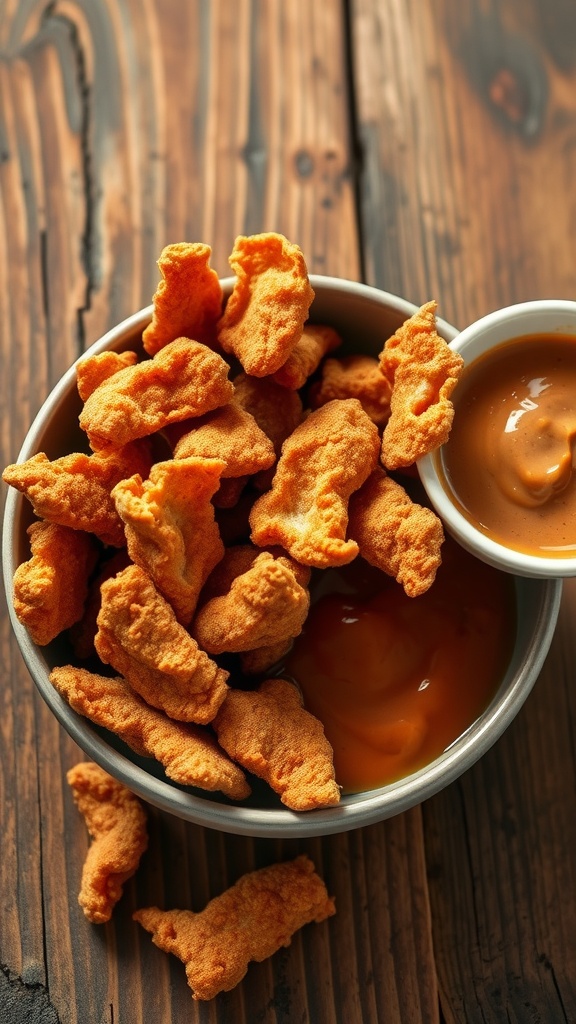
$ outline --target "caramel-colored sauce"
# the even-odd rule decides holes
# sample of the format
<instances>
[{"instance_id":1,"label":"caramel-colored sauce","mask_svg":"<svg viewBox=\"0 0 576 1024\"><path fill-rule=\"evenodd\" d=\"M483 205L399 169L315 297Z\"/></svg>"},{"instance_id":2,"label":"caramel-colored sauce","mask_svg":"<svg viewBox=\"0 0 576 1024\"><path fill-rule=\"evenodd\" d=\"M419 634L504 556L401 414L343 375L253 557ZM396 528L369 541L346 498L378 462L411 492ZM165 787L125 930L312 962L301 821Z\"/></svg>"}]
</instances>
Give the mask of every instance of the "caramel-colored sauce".
<instances>
[{"instance_id":1,"label":"caramel-colored sauce","mask_svg":"<svg viewBox=\"0 0 576 1024\"><path fill-rule=\"evenodd\" d=\"M443 547L443 562L432 588L419 598L408 598L397 583L358 560L341 569L323 573L325 591L314 601L302 634L297 639L284 667L301 687L306 707L322 721L333 748L336 778L345 791L354 792L392 782L433 761L468 728L489 703L505 673L515 639L515 603L513 578L474 559L450 539Z\"/></svg>"},{"instance_id":2,"label":"caramel-colored sauce","mask_svg":"<svg viewBox=\"0 0 576 1024\"><path fill-rule=\"evenodd\" d=\"M540 335L519 338L500 346L468 366L454 394L455 417L449 440L442 450L441 462L446 485L452 492L465 517L480 526L487 536L513 549L547 557L568 557L576 554L576 481L574 473L574 453L576 442L576 342L573 337L558 335Z\"/></svg>"}]
</instances>

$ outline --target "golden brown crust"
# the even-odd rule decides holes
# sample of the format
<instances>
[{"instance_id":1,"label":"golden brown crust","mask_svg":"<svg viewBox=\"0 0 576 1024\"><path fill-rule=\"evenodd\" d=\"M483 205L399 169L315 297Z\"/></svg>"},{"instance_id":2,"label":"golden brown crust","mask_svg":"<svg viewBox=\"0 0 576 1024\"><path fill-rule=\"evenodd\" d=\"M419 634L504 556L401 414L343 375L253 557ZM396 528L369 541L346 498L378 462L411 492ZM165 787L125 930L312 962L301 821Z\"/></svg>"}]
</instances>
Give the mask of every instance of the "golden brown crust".
<instances>
[{"instance_id":1,"label":"golden brown crust","mask_svg":"<svg viewBox=\"0 0 576 1024\"><path fill-rule=\"evenodd\" d=\"M84 359L78 362L76 367L77 377L77 387L81 399L85 401L99 385L124 368L135 365L138 360L137 352L128 350L122 353L117 353L113 351L106 351Z\"/></svg>"},{"instance_id":2,"label":"golden brown crust","mask_svg":"<svg viewBox=\"0 0 576 1024\"><path fill-rule=\"evenodd\" d=\"M189 424L189 429L179 437L174 446L173 453L175 460L194 456L207 458L216 456L224 461L222 478L248 476L273 465L276 458L273 443L260 428L252 415L236 402L232 401L226 405L205 415Z\"/></svg>"},{"instance_id":3,"label":"golden brown crust","mask_svg":"<svg viewBox=\"0 0 576 1024\"><path fill-rule=\"evenodd\" d=\"M282 444L302 420L303 412L302 402L299 394L278 384L271 378L255 378L243 373L234 378L235 400L253 416L260 427L273 443L276 459L280 456ZM255 487L260 491L269 489L274 473L274 464L267 470L263 470L254 476L253 481Z\"/></svg>"},{"instance_id":4,"label":"golden brown crust","mask_svg":"<svg viewBox=\"0 0 576 1024\"><path fill-rule=\"evenodd\" d=\"M431 301L421 307L419 311L406 321L386 344L380 356L381 371L392 387L390 417L384 431L381 456L382 463L389 470L407 466L444 443L449 436L454 412L450 396L461 374L464 364L461 356L452 350L436 331L436 302Z\"/></svg>"},{"instance_id":5,"label":"golden brown crust","mask_svg":"<svg viewBox=\"0 0 576 1024\"><path fill-rule=\"evenodd\" d=\"M159 948L176 956L185 964L187 980L195 999L208 1000L223 991L231 991L245 976L250 961L262 962L283 946L288 946L294 933L300 928L313 921L320 922L335 913L334 901L329 897L323 882L315 872L313 862L303 854L292 861L275 864L244 875L231 887L213 900L199 913L183 910L162 911L155 906L139 910L132 917L152 934L152 940Z\"/></svg>"},{"instance_id":6,"label":"golden brown crust","mask_svg":"<svg viewBox=\"0 0 576 1024\"><path fill-rule=\"evenodd\" d=\"M98 548L93 538L85 533L50 523L37 521L30 525L27 532L30 539L31 558L16 569L13 580L13 597L14 609L18 618L27 628L34 643L43 646L49 643L64 630L70 627L82 618L88 591L88 580L97 560Z\"/></svg>"},{"instance_id":7,"label":"golden brown crust","mask_svg":"<svg viewBox=\"0 0 576 1024\"><path fill-rule=\"evenodd\" d=\"M74 800L85 821L92 840L83 868L81 887L78 899L86 917L93 923L104 923L110 920L114 907L122 895L123 885L135 872L148 843L146 812L140 800L125 787L92 762L82 762L68 771L67 780L72 789Z\"/></svg>"},{"instance_id":8,"label":"golden brown crust","mask_svg":"<svg viewBox=\"0 0 576 1024\"><path fill-rule=\"evenodd\" d=\"M359 488L372 470L378 458L380 443L378 431L356 399L330 402L310 414L285 441L270 491L262 495L254 505L250 515L253 542L259 546L282 545L297 562L321 568L350 562L358 553L357 543L346 538L348 500L352 492Z\"/></svg>"},{"instance_id":9,"label":"golden brown crust","mask_svg":"<svg viewBox=\"0 0 576 1024\"><path fill-rule=\"evenodd\" d=\"M304 326L301 337L283 365L272 375L275 382L294 391L303 387L309 377L317 368L325 355L342 344L342 338L332 327L325 325L308 324Z\"/></svg>"},{"instance_id":10,"label":"golden brown crust","mask_svg":"<svg viewBox=\"0 0 576 1024\"><path fill-rule=\"evenodd\" d=\"M275 678L264 681L257 691L230 690L213 723L219 742L232 759L268 783L286 806L295 811L306 811L339 804L341 791L335 781L332 750L320 721L303 708L300 692L295 685L283 679Z\"/></svg>"},{"instance_id":11,"label":"golden brown crust","mask_svg":"<svg viewBox=\"0 0 576 1024\"><path fill-rule=\"evenodd\" d=\"M250 788L241 769L230 760L209 731L203 727L174 721L142 700L121 677L110 678L69 665L53 669L50 676L51 683L76 712L90 719L93 723L114 733L140 755L153 757L162 764L167 776L180 785L197 787L207 791L220 791L232 799L241 800L250 795Z\"/></svg>"},{"instance_id":12,"label":"golden brown crust","mask_svg":"<svg viewBox=\"0 0 576 1024\"><path fill-rule=\"evenodd\" d=\"M221 313L222 301L222 290L217 274L209 265L211 250L209 246L202 243L191 243L181 242L166 246L162 251L158 263L162 278L153 297L153 319L143 332L143 344L146 351L152 356L167 344L180 337L186 337L210 345L214 343L216 335L216 325Z\"/></svg>"},{"instance_id":13,"label":"golden brown crust","mask_svg":"<svg viewBox=\"0 0 576 1024\"><path fill-rule=\"evenodd\" d=\"M413 502L402 486L377 467L363 486L351 499L349 509L349 535L358 542L361 555L370 563L396 579L403 587L408 596L415 597L425 592L432 585L441 562L441 546L445 538L441 522L434 512Z\"/></svg>"},{"instance_id":14,"label":"golden brown crust","mask_svg":"<svg viewBox=\"0 0 576 1024\"><path fill-rule=\"evenodd\" d=\"M314 294L309 283L307 269L301 250L280 234L265 233L257 235L237 237L229 261L237 279L218 326L218 340L223 350L236 356L247 373L257 377L263 377L273 373L284 363L300 338Z\"/></svg>"},{"instance_id":15,"label":"golden brown crust","mask_svg":"<svg viewBox=\"0 0 576 1024\"><path fill-rule=\"evenodd\" d=\"M79 660L85 660L95 655L94 639L97 631L97 618L101 604L101 585L107 579L111 578L130 564L130 560L126 548L114 552L112 556L107 558L99 565L95 574L89 583L87 596L82 617L71 628L68 635L75 655Z\"/></svg>"},{"instance_id":16,"label":"golden brown crust","mask_svg":"<svg viewBox=\"0 0 576 1024\"><path fill-rule=\"evenodd\" d=\"M216 665L178 622L170 605L157 591L148 575L139 566L130 566L101 586L102 603L98 618L98 632L95 638L95 647L102 661L110 665L128 681L135 691L154 707L164 710L169 716L178 720L206 724L212 720L227 692L227 673Z\"/></svg>"},{"instance_id":17,"label":"golden brown crust","mask_svg":"<svg viewBox=\"0 0 576 1024\"><path fill-rule=\"evenodd\" d=\"M378 360L367 355L352 355L341 358L328 358L323 362L320 380L311 385L308 397L312 408L317 408L332 400L338 399L357 398L367 414L378 427L384 426L389 418L390 408L391 385L383 375L380 369Z\"/></svg>"}]
</instances>

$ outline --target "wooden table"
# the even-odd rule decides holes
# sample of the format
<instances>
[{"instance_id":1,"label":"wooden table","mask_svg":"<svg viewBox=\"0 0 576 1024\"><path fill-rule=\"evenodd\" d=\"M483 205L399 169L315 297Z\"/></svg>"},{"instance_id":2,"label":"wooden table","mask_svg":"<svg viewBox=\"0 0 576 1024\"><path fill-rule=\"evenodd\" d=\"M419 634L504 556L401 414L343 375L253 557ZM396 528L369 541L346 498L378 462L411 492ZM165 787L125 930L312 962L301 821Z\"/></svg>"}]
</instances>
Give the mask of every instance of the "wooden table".
<instances>
[{"instance_id":1,"label":"wooden table","mask_svg":"<svg viewBox=\"0 0 576 1024\"><path fill-rule=\"evenodd\" d=\"M0 8L0 307L2 464L14 461L34 413L66 367L106 329L149 302L157 281L156 258L166 242L201 239L213 245L213 265L224 276L235 235L275 229L301 244L311 272L365 280L419 304L436 296L440 314L459 328L496 307L539 296L576 297L576 8L565 0L504 0L499 5L462 0L288 0L19 0L4 0ZM260 1024L410 1022L549 1024L576 1020L576 588L568 581L553 647L538 683L513 725L480 763L438 796L395 819L335 837L300 841L253 841L212 832L151 811L149 850L109 925L89 926L75 900L88 838L63 777L81 755L38 697L11 636L4 605L1 623L0 806L0 1018L4 1024L166 1024L185 1021ZM269 962L253 966L238 989L207 1004L192 1003L181 963L155 949L130 914L142 901L199 908L245 870L300 851L310 852L337 901L338 915L324 925L308 927Z\"/></svg>"}]
</instances>

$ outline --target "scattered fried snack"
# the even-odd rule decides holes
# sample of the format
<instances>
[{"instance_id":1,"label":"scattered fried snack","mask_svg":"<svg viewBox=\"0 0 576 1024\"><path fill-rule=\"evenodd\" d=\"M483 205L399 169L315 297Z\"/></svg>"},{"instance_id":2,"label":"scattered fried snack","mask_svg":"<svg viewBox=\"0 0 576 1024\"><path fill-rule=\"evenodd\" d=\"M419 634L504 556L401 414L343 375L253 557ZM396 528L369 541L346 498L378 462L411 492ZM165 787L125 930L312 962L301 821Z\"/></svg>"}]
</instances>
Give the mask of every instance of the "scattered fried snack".
<instances>
[{"instance_id":1,"label":"scattered fried snack","mask_svg":"<svg viewBox=\"0 0 576 1024\"><path fill-rule=\"evenodd\" d=\"M286 361L274 374L273 378L276 383L296 391L303 386L311 374L317 369L325 355L342 344L342 338L332 327L325 325L307 324L303 329L302 335Z\"/></svg>"},{"instance_id":2,"label":"scattered fried snack","mask_svg":"<svg viewBox=\"0 0 576 1024\"><path fill-rule=\"evenodd\" d=\"M254 774L265 780L280 797L283 804L295 811L306 811L338 804L340 800L340 790L335 780L332 748L325 736L321 721L304 709L299 689L292 683L280 678L264 680L257 691L230 690L213 723L220 744L233 759Z\"/></svg>"},{"instance_id":3,"label":"scattered fried snack","mask_svg":"<svg viewBox=\"0 0 576 1024\"><path fill-rule=\"evenodd\" d=\"M132 560L148 573L156 587L172 606L179 622L186 625L191 621L201 589L212 570L225 553L215 518L211 499L218 488L225 463L222 459L191 457L155 463L146 482L138 475L120 481L112 491L112 496L119 514L124 523L128 552Z\"/></svg>"},{"instance_id":4,"label":"scattered fried snack","mask_svg":"<svg viewBox=\"0 0 576 1024\"><path fill-rule=\"evenodd\" d=\"M255 378L242 373L233 380L235 391L235 401L244 407L254 418L260 427L273 443L276 459L280 456L282 444L302 420L303 412L302 401L298 393L279 385L271 378ZM261 491L268 490L274 474L274 466L255 475L253 482L256 488Z\"/></svg>"},{"instance_id":5,"label":"scattered fried snack","mask_svg":"<svg viewBox=\"0 0 576 1024\"><path fill-rule=\"evenodd\" d=\"M68 771L67 780L72 789L75 803L85 820L87 828L93 840L89 848L83 869L81 886L78 901L89 921L98 924L109 921L115 906L121 897L125 882L134 875L148 844L146 811L141 801L122 784L114 779L93 762L82 762Z\"/></svg>"},{"instance_id":6,"label":"scattered fried snack","mask_svg":"<svg viewBox=\"0 0 576 1024\"><path fill-rule=\"evenodd\" d=\"M328 358L322 363L321 378L312 384L308 393L308 398L312 408L317 408L334 399L358 398L365 411L377 426L381 427L385 425L389 417L391 388L390 384L381 372L378 360L368 355L353 355L340 358Z\"/></svg>"},{"instance_id":7,"label":"scattered fried snack","mask_svg":"<svg viewBox=\"0 0 576 1024\"><path fill-rule=\"evenodd\" d=\"M195 616L191 631L201 647L211 654L252 650L259 647L273 645L298 635L301 631L308 612L310 600L308 591L298 583L295 573L286 558L276 558L269 552L260 552L246 571L235 577L228 592L220 596L216 596L204 603Z\"/></svg>"},{"instance_id":8,"label":"scattered fried snack","mask_svg":"<svg viewBox=\"0 0 576 1024\"><path fill-rule=\"evenodd\" d=\"M283 946L288 946L294 933L300 928L313 921L319 923L335 913L334 900L328 895L324 882L316 873L312 861L304 854L292 861L278 863L244 875L229 889L209 902L201 913L184 910L164 911L154 906L136 911L133 916L152 936L153 943L166 952L174 954L185 964L188 983L196 1000L209 1000L219 993L233 989L246 974L250 961L262 962Z\"/></svg>"},{"instance_id":9,"label":"scattered fried snack","mask_svg":"<svg viewBox=\"0 0 576 1024\"><path fill-rule=\"evenodd\" d=\"M30 525L27 532L30 540L31 559L19 565L13 579L13 600L15 612L19 620L27 628L34 643L44 646L82 617L88 592L88 580L97 560L98 550L94 539L85 533L47 522L37 521Z\"/></svg>"},{"instance_id":10,"label":"scattered fried snack","mask_svg":"<svg viewBox=\"0 0 576 1024\"><path fill-rule=\"evenodd\" d=\"M80 426L86 431L92 448L96 451L119 447L136 438L144 437L162 429L169 424L199 416L231 400L234 388L228 377L229 366L220 355L199 342L180 337L164 346L154 357L121 370L98 386L87 400L80 415Z\"/></svg>"},{"instance_id":11,"label":"scattered fried snack","mask_svg":"<svg viewBox=\"0 0 576 1024\"><path fill-rule=\"evenodd\" d=\"M39 453L25 462L8 466L3 473L3 480L25 494L38 517L62 526L94 533L103 543L118 547L125 546L124 526L111 497L111 490L121 479L136 472L146 477L151 468L151 456L148 441L136 441L105 454L87 455L83 453L74 453L52 461L43 453Z\"/></svg>"},{"instance_id":12,"label":"scattered fried snack","mask_svg":"<svg viewBox=\"0 0 576 1024\"><path fill-rule=\"evenodd\" d=\"M82 617L69 629L68 636L74 653L78 659L85 660L95 655L94 639L98 629L97 624L97 618L101 605L101 586L104 581L111 578L130 564L130 559L126 548L116 551L100 563L95 574L89 583L87 596Z\"/></svg>"},{"instance_id":13,"label":"scattered fried snack","mask_svg":"<svg viewBox=\"0 0 576 1024\"><path fill-rule=\"evenodd\" d=\"M380 356L381 371L392 387L390 417L383 433L381 458L384 467L391 470L407 466L447 441L452 424L454 411L450 396L460 377L464 364L463 360L438 334L436 328L436 301L431 301L421 307L419 311L406 321L386 344Z\"/></svg>"},{"instance_id":14,"label":"scattered fried snack","mask_svg":"<svg viewBox=\"0 0 576 1024\"><path fill-rule=\"evenodd\" d=\"M174 721L142 700L121 677L110 678L69 665L55 668L50 673L50 682L76 712L90 719L93 723L114 733L140 755L153 757L163 765L166 775L180 785L193 786L210 792L219 791L232 799L239 800L246 798L251 790L240 767L230 760L208 730L202 727Z\"/></svg>"},{"instance_id":15,"label":"scattered fried snack","mask_svg":"<svg viewBox=\"0 0 576 1024\"><path fill-rule=\"evenodd\" d=\"M237 280L218 325L218 341L224 351L235 355L247 373L257 377L264 377L275 372L283 365L301 337L303 329L314 294L309 282L307 268L300 248L278 233L266 233L249 236L237 236L229 261Z\"/></svg>"},{"instance_id":16,"label":"scattered fried snack","mask_svg":"<svg viewBox=\"0 0 576 1024\"><path fill-rule=\"evenodd\" d=\"M178 622L172 608L156 589L149 576L139 566L130 566L101 586L102 603L98 618L98 632L95 638L96 651L103 662L112 666L149 704L166 712L169 718L206 725L212 720L226 694L228 673L216 665Z\"/></svg>"},{"instance_id":17,"label":"scattered fried snack","mask_svg":"<svg viewBox=\"0 0 576 1024\"><path fill-rule=\"evenodd\" d=\"M280 544L295 559L303 564L320 568L348 563L358 554L358 545L352 540L346 540L348 498L365 481L377 462L380 445L378 430L356 399L330 402L310 414L285 441L270 491L262 495L253 506L250 517L252 543L262 546Z\"/></svg>"},{"instance_id":18,"label":"scattered fried snack","mask_svg":"<svg viewBox=\"0 0 576 1024\"><path fill-rule=\"evenodd\" d=\"M212 249L206 244L181 242L165 246L157 263L163 277L153 297L153 312L151 324L143 331L143 343L145 349L151 356L178 337L186 337L211 345L215 342L216 326L222 310L222 290L217 273L209 265Z\"/></svg>"},{"instance_id":19,"label":"scattered fried snack","mask_svg":"<svg viewBox=\"0 0 576 1024\"><path fill-rule=\"evenodd\" d=\"M112 351L106 351L81 360L76 366L78 391L81 399L85 402L97 387L120 370L136 364L138 357L136 352L130 350L120 353Z\"/></svg>"},{"instance_id":20,"label":"scattered fried snack","mask_svg":"<svg viewBox=\"0 0 576 1024\"><path fill-rule=\"evenodd\" d=\"M358 542L361 557L398 581L410 597L420 596L431 587L441 562L441 547L444 540L444 534L441 522L432 510L414 503L401 485L388 476L383 469L377 467L360 490L353 495L349 507L349 535Z\"/></svg>"},{"instance_id":21,"label":"scattered fried snack","mask_svg":"<svg viewBox=\"0 0 576 1024\"><path fill-rule=\"evenodd\" d=\"M274 464L276 457L273 443L261 429L252 415L237 402L233 401L185 425L186 429L175 442L173 449L174 460L194 456L208 458L216 454L225 464L221 474L223 478L248 476L270 467Z\"/></svg>"}]
</instances>

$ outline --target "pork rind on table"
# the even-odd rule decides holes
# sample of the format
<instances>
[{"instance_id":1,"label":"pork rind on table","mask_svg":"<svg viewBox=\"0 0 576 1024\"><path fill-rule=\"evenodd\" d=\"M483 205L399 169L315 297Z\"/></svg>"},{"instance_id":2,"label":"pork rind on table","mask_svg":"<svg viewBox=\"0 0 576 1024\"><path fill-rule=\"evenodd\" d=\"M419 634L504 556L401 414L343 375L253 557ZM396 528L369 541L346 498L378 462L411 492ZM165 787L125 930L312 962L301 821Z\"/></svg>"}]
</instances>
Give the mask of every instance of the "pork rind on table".
<instances>
[{"instance_id":1,"label":"pork rind on table","mask_svg":"<svg viewBox=\"0 0 576 1024\"><path fill-rule=\"evenodd\" d=\"M178 957L185 965L188 984L195 1000L210 1000L220 993L230 991L243 979L251 961L262 962L284 946L288 946L294 933L310 922L320 923L335 913L336 908L312 862L305 854L292 861L276 863L244 875L231 887L213 899L198 913L187 910L163 910L153 906L136 911L132 916L152 937L152 941L161 949Z\"/></svg>"}]
</instances>

